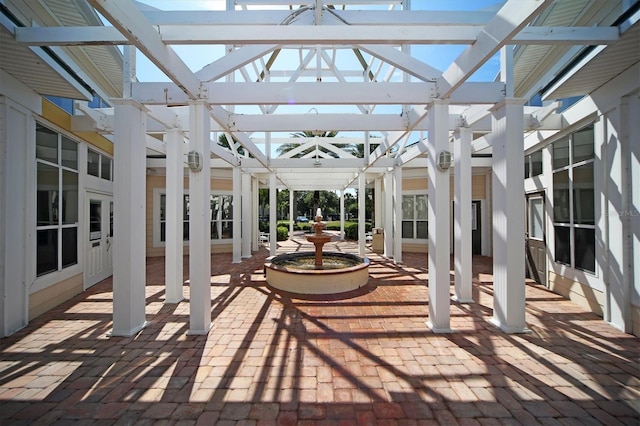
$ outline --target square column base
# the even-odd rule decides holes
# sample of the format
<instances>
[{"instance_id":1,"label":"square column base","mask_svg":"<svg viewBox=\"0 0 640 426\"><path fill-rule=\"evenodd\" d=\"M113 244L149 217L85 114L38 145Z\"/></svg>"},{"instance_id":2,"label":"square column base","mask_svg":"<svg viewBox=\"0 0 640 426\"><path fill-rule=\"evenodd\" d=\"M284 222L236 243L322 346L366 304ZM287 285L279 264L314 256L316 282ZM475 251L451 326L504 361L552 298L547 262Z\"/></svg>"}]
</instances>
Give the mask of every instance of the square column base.
<instances>
[{"instance_id":1,"label":"square column base","mask_svg":"<svg viewBox=\"0 0 640 426\"><path fill-rule=\"evenodd\" d=\"M525 326L523 327L508 327L503 324L497 319L494 317L489 320L489 324L490 323L498 328L504 332L508 334L530 334L532 331Z\"/></svg>"},{"instance_id":2,"label":"square column base","mask_svg":"<svg viewBox=\"0 0 640 426\"><path fill-rule=\"evenodd\" d=\"M109 337L132 337L150 324L147 320L144 323L140 325L129 330L113 330L106 335Z\"/></svg>"},{"instance_id":3,"label":"square column base","mask_svg":"<svg viewBox=\"0 0 640 426\"><path fill-rule=\"evenodd\" d=\"M452 300L457 303L462 304L466 304L475 303L475 300L471 298L467 299L468 298L459 298L458 296L454 295L453 297L452 295Z\"/></svg>"},{"instance_id":4,"label":"square column base","mask_svg":"<svg viewBox=\"0 0 640 426\"><path fill-rule=\"evenodd\" d=\"M191 330L193 329L188 330L187 334L188 336L195 335L207 335L211 329L212 329L214 324L212 322L207 330Z\"/></svg>"},{"instance_id":5,"label":"square column base","mask_svg":"<svg viewBox=\"0 0 640 426\"><path fill-rule=\"evenodd\" d=\"M432 332L440 334L447 334L453 333L457 332L450 328L438 328L433 325L431 321L427 321L426 324L429 329L431 329Z\"/></svg>"}]
</instances>

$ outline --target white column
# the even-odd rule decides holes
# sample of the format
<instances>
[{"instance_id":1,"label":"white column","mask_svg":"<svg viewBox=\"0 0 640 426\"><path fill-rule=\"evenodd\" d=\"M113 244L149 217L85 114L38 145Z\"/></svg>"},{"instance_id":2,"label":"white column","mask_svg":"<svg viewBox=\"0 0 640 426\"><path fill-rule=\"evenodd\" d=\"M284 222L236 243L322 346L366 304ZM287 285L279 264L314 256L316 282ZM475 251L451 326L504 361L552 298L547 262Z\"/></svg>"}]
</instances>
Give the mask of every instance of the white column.
<instances>
[{"instance_id":1,"label":"white column","mask_svg":"<svg viewBox=\"0 0 640 426\"><path fill-rule=\"evenodd\" d=\"M382 179L376 178L374 182L374 225L377 229L382 227Z\"/></svg>"},{"instance_id":2,"label":"white column","mask_svg":"<svg viewBox=\"0 0 640 426\"><path fill-rule=\"evenodd\" d=\"M277 222L276 218L277 210L276 205L277 201L276 190L276 177L275 173L271 173L269 177L269 214L270 222L269 226L270 244L270 256L275 256L277 247Z\"/></svg>"},{"instance_id":3,"label":"white column","mask_svg":"<svg viewBox=\"0 0 640 426\"><path fill-rule=\"evenodd\" d=\"M252 246L252 251L257 251L259 248L259 243L258 239L259 233L258 219L259 215L258 208L259 210L259 183L257 179L252 179L251 185L252 191L252 203L251 210L252 218L251 220L252 238L251 242Z\"/></svg>"},{"instance_id":4,"label":"white column","mask_svg":"<svg viewBox=\"0 0 640 426\"><path fill-rule=\"evenodd\" d=\"M390 171L384 174L384 193L385 197L384 210L384 233L383 237L384 241L384 245L383 256L388 259L394 257L393 248L393 210L393 175Z\"/></svg>"},{"instance_id":5,"label":"white column","mask_svg":"<svg viewBox=\"0 0 640 426\"><path fill-rule=\"evenodd\" d=\"M471 150L472 135L469 127L459 127L454 135L454 240L455 300L460 303L473 303L472 288L472 213L471 209L472 203L472 183Z\"/></svg>"},{"instance_id":6,"label":"white column","mask_svg":"<svg viewBox=\"0 0 640 426\"><path fill-rule=\"evenodd\" d=\"M345 190L343 189L340 194L340 240L344 240L345 234L345 204L344 202Z\"/></svg>"},{"instance_id":7,"label":"white column","mask_svg":"<svg viewBox=\"0 0 640 426\"><path fill-rule=\"evenodd\" d=\"M189 175L189 231L190 311L190 325L189 334L207 334L211 327L211 224L210 201L210 164L209 147L210 141L209 112L207 104L202 101L192 101L189 106L189 140L189 150L199 152L202 158L203 165L202 170L198 172L190 170Z\"/></svg>"},{"instance_id":8,"label":"white column","mask_svg":"<svg viewBox=\"0 0 640 426\"><path fill-rule=\"evenodd\" d=\"M506 98L504 102L493 108L492 115L492 138L493 156L492 179L493 208L494 314L491 321L505 332L516 333L525 331L525 253L524 249L525 219L524 176L523 99Z\"/></svg>"},{"instance_id":9,"label":"white column","mask_svg":"<svg viewBox=\"0 0 640 426\"><path fill-rule=\"evenodd\" d=\"M294 214L295 200L295 192L292 188L289 191L289 240L293 240L294 228L294 222L295 218Z\"/></svg>"},{"instance_id":10,"label":"white column","mask_svg":"<svg viewBox=\"0 0 640 426\"><path fill-rule=\"evenodd\" d=\"M145 316L146 256L145 250L146 208L146 114L143 106L132 100L114 100L114 233L115 237L113 245L113 336L132 336L146 325Z\"/></svg>"},{"instance_id":11,"label":"white column","mask_svg":"<svg viewBox=\"0 0 640 426\"><path fill-rule=\"evenodd\" d=\"M242 242L241 258L251 258L251 248L253 237L252 227L253 229L252 214L253 209L252 202L252 188L251 175L248 173L243 173L241 178L242 188L241 203L240 203L242 214L242 230L241 234Z\"/></svg>"},{"instance_id":12,"label":"white column","mask_svg":"<svg viewBox=\"0 0 640 426\"><path fill-rule=\"evenodd\" d=\"M596 233L596 241L605 240L605 247L598 259L601 264L603 279L606 284L604 319L620 330L629 333L633 332L632 303L634 268L639 264L634 261L634 255L638 259L640 253L634 251L634 238L637 245L640 234L632 231L639 229L640 215L637 202L638 196L636 190L634 203L634 188L638 181L632 179L633 173L638 171L639 147L636 131L638 125L634 123L640 111L640 102L637 95L621 97L619 107L606 113L594 126L595 141L603 140L602 162L607 165L603 178L603 196L601 197L604 213L600 222L606 225L597 227L607 229L601 236Z\"/></svg>"},{"instance_id":13,"label":"white column","mask_svg":"<svg viewBox=\"0 0 640 426\"><path fill-rule=\"evenodd\" d=\"M428 235L429 244L428 263L429 315L428 326L435 332L450 332L450 228L449 223L450 177L449 170L440 171L437 167L439 154L444 151L449 151L448 130L448 102L441 100L436 100L429 106L428 121Z\"/></svg>"},{"instance_id":14,"label":"white column","mask_svg":"<svg viewBox=\"0 0 640 426\"><path fill-rule=\"evenodd\" d=\"M166 167L165 244L165 303L178 303L184 299L183 286L184 282L183 273L183 230L184 178L184 155L183 151L184 141L183 132L177 128L168 129L165 135L166 155Z\"/></svg>"},{"instance_id":15,"label":"white column","mask_svg":"<svg viewBox=\"0 0 640 426\"><path fill-rule=\"evenodd\" d=\"M32 112L23 108L4 96L0 96L0 338L7 336L26 326L28 322L28 284L36 277L36 264L35 247L30 248L29 240L36 241L35 230L36 223L35 206L36 193L35 146L35 123L32 117ZM37 96L34 103L42 103ZM6 76L0 69L0 78Z\"/></svg>"},{"instance_id":16,"label":"white column","mask_svg":"<svg viewBox=\"0 0 640 426\"><path fill-rule=\"evenodd\" d=\"M359 256L363 257L365 254L365 217L366 213L365 204L365 186L366 182L364 173L360 173L358 177L358 250Z\"/></svg>"},{"instance_id":17,"label":"white column","mask_svg":"<svg viewBox=\"0 0 640 426\"><path fill-rule=\"evenodd\" d=\"M233 235L232 242L232 263L241 263L242 251L242 218L241 214L242 180L240 167L236 166L232 169L233 206L232 215L233 219L232 228Z\"/></svg>"},{"instance_id":18,"label":"white column","mask_svg":"<svg viewBox=\"0 0 640 426\"><path fill-rule=\"evenodd\" d=\"M640 142L637 136L637 132L639 127L637 119L640 115L640 95L636 91L635 96L630 97L625 116L625 128L623 140L623 146L627 146L625 154L627 155L627 179L626 192L627 196L626 203L626 214L628 243L626 250L629 260L626 264L626 269L627 283L630 287L630 293L640 294ZM624 331L631 333L632 324L626 322ZM633 300L627 300L629 310L637 299L635 295Z\"/></svg>"},{"instance_id":19,"label":"white column","mask_svg":"<svg viewBox=\"0 0 640 426\"><path fill-rule=\"evenodd\" d=\"M393 250L394 256L394 263L402 263L402 168L397 166L394 170L393 180L394 184L393 199L394 197L394 207L393 218L394 230L393 234L395 237L393 241L394 246Z\"/></svg>"}]
</instances>

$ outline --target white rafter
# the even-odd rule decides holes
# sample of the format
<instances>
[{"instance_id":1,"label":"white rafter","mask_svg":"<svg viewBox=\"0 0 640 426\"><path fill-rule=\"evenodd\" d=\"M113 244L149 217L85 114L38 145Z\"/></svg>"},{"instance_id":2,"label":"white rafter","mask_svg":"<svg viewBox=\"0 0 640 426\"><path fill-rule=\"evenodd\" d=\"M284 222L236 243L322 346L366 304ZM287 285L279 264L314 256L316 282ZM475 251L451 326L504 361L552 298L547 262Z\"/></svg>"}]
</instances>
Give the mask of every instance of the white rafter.
<instances>
[{"instance_id":1,"label":"white rafter","mask_svg":"<svg viewBox=\"0 0 640 426\"><path fill-rule=\"evenodd\" d=\"M554 0L519 0L517 1L507 1L478 35L476 41L465 49L451 65L446 69L438 80L438 86L441 97L446 99L482 65L502 47L510 42L518 32Z\"/></svg>"},{"instance_id":2,"label":"white rafter","mask_svg":"<svg viewBox=\"0 0 640 426\"><path fill-rule=\"evenodd\" d=\"M426 26L422 25L400 26L385 26L383 31L377 26L319 26L315 29L309 26L289 26L255 25L248 32L246 26L226 25L224 31L220 31L218 25L164 25L153 31L165 45L224 44L253 45L274 44L281 45L318 44L327 45L356 45L369 44L378 45L423 44L471 44L483 39L493 39L501 34L484 33L476 26ZM24 43L43 46L62 45L110 45L135 44L134 40L126 33L120 33L118 28L102 27L17 27L16 31L17 41ZM540 45L569 44L611 44L619 39L619 30L615 27L530 27L510 36L512 44L536 44ZM102 0L89 0L96 3Z\"/></svg>"},{"instance_id":3,"label":"white rafter","mask_svg":"<svg viewBox=\"0 0 640 426\"><path fill-rule=\"evenodd\" d=\"M87 0L97 10L122 34L144 54L192 99L198 99L200 95L200 81L191 71L174 50L165 44L158 33L131 1L124 0L120 1L98 0Z\"/></svg>"}]
</instances>

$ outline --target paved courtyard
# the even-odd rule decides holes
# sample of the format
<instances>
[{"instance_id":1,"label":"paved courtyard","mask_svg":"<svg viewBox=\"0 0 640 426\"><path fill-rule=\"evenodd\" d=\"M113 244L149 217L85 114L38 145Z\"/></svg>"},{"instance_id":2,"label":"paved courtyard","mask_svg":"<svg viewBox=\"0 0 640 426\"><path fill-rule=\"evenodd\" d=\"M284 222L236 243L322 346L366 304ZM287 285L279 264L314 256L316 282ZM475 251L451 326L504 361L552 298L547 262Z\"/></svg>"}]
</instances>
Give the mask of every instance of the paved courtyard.
<instances>
[{"instance_id":1,"label":"paved courtyard","mask_svg":"<svg viewBox=\"0 0 640 426\"><path fill-rule=\"evenodd\" d=\"M0 425L134 424L279 425L411 425L415 424L470 425L516 424L529 425L638 425L640 421L640 339L616 330L596 316L540 286L528 283L526 319L529 334L508 335L491 326L492 298L491 258L474 257L473 304L451 304L452 334L433 334L428 328L427 254L403 253L403 264L395 264L371 252L370 283L367 290L336 300L299 299L270 290L263 276L263 263L269 252L263 247L250 259L232 265L230 255L212 255L212 329L207 336L188 336L189 320L188 286L182 304L164 304L164 259L152 258L147 261L147 327L132 338L107 337L112 325L112 284L109 278L72 300L32 321L27 328L0 342ZM310 250L301 240L283 243L279 251ZM332 250L355 251L354 243L332 243ZM185 257L185 276L189 268Z\"/></svg>"}]
</instances>

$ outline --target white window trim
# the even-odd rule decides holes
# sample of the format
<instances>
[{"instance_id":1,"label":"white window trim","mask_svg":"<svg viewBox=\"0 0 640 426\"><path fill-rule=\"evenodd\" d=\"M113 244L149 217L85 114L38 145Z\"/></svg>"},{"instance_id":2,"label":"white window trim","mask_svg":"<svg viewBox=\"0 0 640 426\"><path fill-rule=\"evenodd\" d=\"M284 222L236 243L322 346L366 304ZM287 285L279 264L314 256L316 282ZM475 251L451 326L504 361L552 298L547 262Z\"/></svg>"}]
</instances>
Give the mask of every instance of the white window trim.
<instances>
[{"instance_id":1,"label":"white window trim","mask_svg":"<svg viewBox=\"0 0 640 426\"><path fill-rule=\"evenodd\" d=\"M95 180L101 182L108 182L113 183L114 173L114 160L113 156L107 153L101 149L93 145L89 144L82 144L85 145L85 154L83 158L83 165L82 170L86 175L88 180ZM92 150L100 155L99 172L99 176L90 175L88 172L88 150ZM109 180L101 178L102 172L102 156L110 159L111 170L110 171L110 178ZM99 182L97 186L100 186Z\"/></svg>"},{"instance_id":2,"label":"white window trim","mask_svg":"<svg viewBox=\"0 0 640 426\"><path fill-rule=\"evenodd\" d=\"M415 244L428 244L429 238L402 238L402 243ZM428 191L416 190L410 190L406 191L403 191L401 195L403 196L408 195L406 196L424 195L428 197ZM402 228L400 228L400 235L402 235ZM400 220L401 224L404 219L401 218ZM415 224L416 219L413 219ZM429 219L427 218L427 224Z\"/></svg>"},{"instance_id":3,"label":"white window trim","mask_svg":"<svg viewBox=\"0 0 640 426\"><path fill-rule=\"evenodd\" d=\"M166 243L160 239L161 232L160 231L161 226L160 215L160 205L161 195L166 195L166 188L153 188L153 198L152 202L153 206L152 219L152 224L153 228L152 235L152 244L154 248L166 247ZM228 245L232 243L232 239L219 239L215 240L211 239L211 246L224 245ZM233 192L224 190L217 190L209 192L212 195L220 195L233 197ZM189 241L183 241L183 246L188 247L189 245ZM188 195L189 193L188 189L184 189L183 195Z\"/></svg>"},{"instance_id":4,"label":"white window trim","mask_svg":"<svg viewBox=\"0 0 640 426\"><path fill-rule=\"evenodd\" d=\"M550 228L547 233L547 248L549 252L549 271L575 282L584 283L599 291L605 291L606 287L600 278L601 274L600 256L596 251L594 272L576 268L573 252L571 254L571 265L560 263L555 260L555 229L556 223L565 224L564 222L555 222L553 215L554 202L553 197L553 176L556 171L572 169L590 162L593 162L594 186L594 225L579 225L578 227L595 229L596 237L596 250L598 237L601 208L600 198L601 190L599 180L602 175L601 162L597 161L598 133L598 121L594 121L592 117L587 117L560 134L554 135L552 139L547 146L550 150L550 161L548 171L550 179L550 208L546 211L550 212L549 222ZM565 137L572 135L590 125L594 126L594 159L584 160L554 169L553 164L553 144ZM574 226L569 225L572 235ZM569 217L573 217L572 210ZM547 171L543 165L543 171Z\"/></svg>"},{"instance_id":5,"label":"white window trim","mask_svg":"<svg viewBox=\"0 0 640 426\"><path fill-rule=\"evenodd\" d=\"M86 168L82 169L81 162L86 160L86 142L55 124L45 119L39 117L32 122L32 150L30 154L33 167L33 178L31 191L33 191L32 201L29 202L33 220L31 225L33 242L29 244L31 254L28 269L33 280L28 290L30 295L83 273L84 269L84 249L82 243L84 236L84 199L86 176ZM78 144L78 169L74 170L60 165L54 166L73 171L78 172L78 219L76 223L78 231L77 246L77 264L39 276L37 276L37 234L38 228L36 218L37 167L38 162L53 166L50 162L36 158L36 128L38 124L62 135Z\"/></svg>"}]
</instances>

